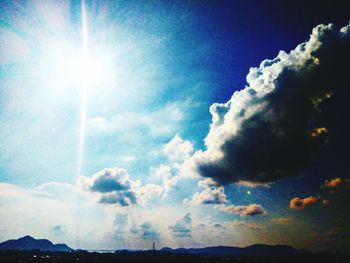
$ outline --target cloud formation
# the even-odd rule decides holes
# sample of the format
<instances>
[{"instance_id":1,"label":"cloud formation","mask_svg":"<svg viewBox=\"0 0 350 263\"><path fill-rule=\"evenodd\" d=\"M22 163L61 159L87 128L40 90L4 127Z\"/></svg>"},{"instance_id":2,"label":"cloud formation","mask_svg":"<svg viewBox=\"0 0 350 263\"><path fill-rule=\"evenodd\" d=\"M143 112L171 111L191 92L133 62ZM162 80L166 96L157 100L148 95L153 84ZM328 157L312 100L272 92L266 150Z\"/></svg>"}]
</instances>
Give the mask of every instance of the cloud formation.
<instances>
[{"instance_id":1,"label":"cloud formation","mask_svg":"<svg viewBox=\"0 0 350 263\"><path fill-rule=\"evenodd\" d=\"M251 230L259 230L263 228L264 227L260 224L256 223L248 223L244 221L235 221L230 224L234 227L243 228Z\"/></svg>"},{"instance_id":2,"label":"cloud formation","mask_svg":"<svg viewBox=\"0 0 350 263\"><path fill-rule=\"evenodd\" d=\"M290 208L294 210L302 210L307 207L313 205L317 204L321 202L322 202L320 198L312 196L304 198L302 198L297 197L293 198L290 202Z\"/></svg>"},{"instance_id":3,"label":"cloud formation","mask_svg":"<svg viewBox=\"0 0 350 263\"><path fill-rule=\"evenodd\" d=\"M152 170L154 171L152 172L155 177L155 178L159 178L161 179L163 184L164 194L167 195L170 191L171 192L178 182L178 177L177 175L173 175L171 167L167 165L162 164L157 168Z\"/></svg>"},{"instance_id":4,"label":"cloud formation","mask_svg":"<svg viewBox=\"0 0 350 263\"><path fill-rule=\"evenodd\" d=\"M155 228L150 222L145 222L140 226L141 234L141 238L145 240L158 240L159 238L159 233Z\"/></svg>"},{"instance_id":5,"label":"cloud formation","mask_svg":"<svg viewBox=\"0 0 350 263\"><path fill-rule=\"evenodd\" d=\"M65 237L67 234L67 228L63 225L56 225L51 228L51 233L56 237Z\"/></svg>"},{"instance_id":6,"label":"cloud formation","mask_svg":"<svg viewBox=\"0 0 350 263\"><path fill-rule=\"evenodd\" d=\"M350 175L349 177L345 178L338 177L333 179L327 180L325 182L323 186L323 188L336 189L338 189L342 187L346 189L346 190L350 189Z\"/></svg>"},{"instance_id":7,"label":"cloud formation","mask_svg":"<svg viewBox=\"0 0 350 263\"><path fill-rule=\"evenodd\" d=\"M175 161L182 161L188 158L192 155L194 150L193 145L190 141L184 140L177 134L173 137L173 139L163 146L163 152L170 160Z\"/></svg>"},{"instance_id":8,"label":"cloud formation","mask_svg":"<svg viewBox=\"0 0 350 263\"><path fill-rule=\"evenodd\" d=\"M160 185L148 184L142 186L140 180L131 180L126 170L121 168L116 167L114 168L107 168L102 170L95 174L90 178L84 176L78 177L78 186L85 191L94 194L98 197L98 202L102 204L115 204L119 206L127 206L139 204L144 204L151 198L162 195L163 189Z\"/></svg>"},{"instance_id":9,"label":"cloud formation","mask_svg":"<svg viewBox=\"0 0 350 263\"><path fill-rule=\"evenodd\" d=\"M186 213L181 219L176 221L175 225L170 226L168 227L172 230L172 234L176 237L181 237L179 238L187 237L191 237L192 227L192 220L191 213Z\"/></svg>"},{"instance_id":10,"label":"cloud formation","mask_svg":"<svg viewBox=\"0 0 350 263\"><path fill-rule=\"evenodd\" d=\"M184 202L185 204L196 205L219 205L224 204L228 202L226 194L223 186L217 186L210 178L208 179L202 180L198 182L198 186L202 188L204 188L204 190L200 192L196 192L193 196L191 200L185 199Z\"/></svg>"},{"instance_id":11,"label":"cloud formation","mask_svg":"<svg viewBox=\"0 0 350 263\"><path fill-rule=\"evenodd\" d=\"M128 216L127 214L117 213L119 214L116 214L113 224L114 228L113 236L112 234L113 239L120 241L124 240L125 230L125 228L128 222Z\"/></svg>"},{"instance_id":12,"label":"cloud formation","mask_svg":"<svg viewBox=\"0 0 350 263\"><path fill-rule=\"evenodd\" d=\"M260 205L256 204L250 204L246 206L237 206L233 205L227 206L221 209L225 212L233 214L238 214L241 216L254 216L262 214L266 213L265 212L264 208Z\"/></svg>"},{"instance_id":13,"label":"cloud formation","mask_svg":"<svg viewBox=\"0 0 350 263\"><path fill-rule=\"evenodd\" d=\"M210 108L212 119L210 130L205 140L206 151L198 151L187 161L186 166L205 177L209 177L222 184L243 181L255 183L269 183L285 177L298 175L320 159L326 151L329 155L329 161L343 161L343 164L349 166L346 160L334 160L333 156L345 156L346 152L350 145L349 126L348 122L344 121L347 117L344 110L350 98L350 80L347 76L348 66L350 59L350 25L339 30L332 24L318 26L314 28L308 41L299 45L289 53L281 51L275 59L265 60L256 68L251 68L247 78L247 86L240 91L235 92L230 100L225 103L214 103Z\"/></svg>"}]
</instances>

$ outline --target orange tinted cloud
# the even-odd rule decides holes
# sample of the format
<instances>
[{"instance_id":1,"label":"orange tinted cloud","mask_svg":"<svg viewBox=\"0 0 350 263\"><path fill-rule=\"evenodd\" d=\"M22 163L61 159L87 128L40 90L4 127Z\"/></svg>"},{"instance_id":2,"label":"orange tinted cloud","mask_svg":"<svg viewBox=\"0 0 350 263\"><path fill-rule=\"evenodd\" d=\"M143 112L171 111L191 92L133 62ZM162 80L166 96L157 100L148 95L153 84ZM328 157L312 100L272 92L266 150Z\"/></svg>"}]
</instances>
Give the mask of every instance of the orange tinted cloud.
<instances>
[{"instance_id":1,"label":"orange tinted cloud","mask_svg":"<svg viewBox=\"0 0 350 263\"><path fill-rule=\"evenodd\" d=\"M331 188L340 186L342 183L342 179L338 177L338 178L333 179L328 181L327 179L324 185L326 187L327 187Z\"/></svg>"},{"instance_id":2,"label":"orange tinted cloud","mask_svg":"<svg viewBox=\"0 0 350 263\"><path fill-rule=\"evenodd\" d=\"M319 203L321 201L320 198L311 196L310 197L304 198L303 199L298 197L293 198L290 202L290 208L294 210L301 210L308 206Z\"/></svg>"},{"instance_id":3,"label":"orange tinted cloud","mask_svg":"<svg viewBox=\"0 0 350 263\"><path fill-rule=\"evenodd\" d=\"M338 177L330 180L326 180L324 185L322 186L325 188L339 188L339 187L344 185L346 189L348 189L350 185L350 177L343 179L345 178L342 178Z\"/></svg>"},{"instance_id":4,"label":"orange tinted cloud","mask_svg":"<svg viewBox=\"0 0 350 263\"><path fill-rule=\"evenodd\" d=\"M323 136L328 132L326 128L324 127L319 127L321 128L317 128L313 129L310 133L310 135L312 138L316 138L322 136Z\"/></svg>"}]
</instances>

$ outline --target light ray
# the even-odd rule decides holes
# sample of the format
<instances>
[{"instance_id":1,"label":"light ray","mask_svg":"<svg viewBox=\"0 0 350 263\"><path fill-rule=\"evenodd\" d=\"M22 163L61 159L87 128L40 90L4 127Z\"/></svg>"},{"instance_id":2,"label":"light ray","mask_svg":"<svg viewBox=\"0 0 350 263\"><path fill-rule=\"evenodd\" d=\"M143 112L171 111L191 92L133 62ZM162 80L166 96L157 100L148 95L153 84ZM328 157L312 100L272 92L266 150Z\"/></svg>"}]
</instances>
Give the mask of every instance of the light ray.
<instances>
[{"instance_id":1,"label":"light ray","mask_svg":"<svg viewBox=\"0 0 350 263\"><path fill-rule=\"evenodd\" d=\"M85 137L86 124L87 106L87 87L88 83L84 80L79 83L80 87L81 106L80 113L80 127L79 138L77 172L77 176L81 175L84 157ZM82 41L83 61L88 63L88 22L86 13L86 9L85 0L81 0L82 34Z\"/></svg>"}]
</instances>

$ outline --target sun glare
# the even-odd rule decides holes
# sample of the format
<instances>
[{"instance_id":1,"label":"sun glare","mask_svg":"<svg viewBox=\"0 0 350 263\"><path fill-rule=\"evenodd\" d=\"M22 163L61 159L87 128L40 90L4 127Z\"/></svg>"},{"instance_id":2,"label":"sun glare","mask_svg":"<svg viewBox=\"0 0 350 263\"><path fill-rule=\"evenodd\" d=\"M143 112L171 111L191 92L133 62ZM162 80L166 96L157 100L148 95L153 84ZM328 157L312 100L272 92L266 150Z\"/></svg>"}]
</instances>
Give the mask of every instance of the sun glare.
<instances>
[{"instance_id":1,"label":"sun glare","mask_svg":"<svg viewBox=\"0 0 350 263\"><path fill-rule=\"evenodd\" d=\"M82 85L85 87L89 87L93 86L102 81L103 66L100 62L81 56L83 57L69 58L68 67L67 78L71 81L78 84Z\"/></svg>"},{"instance_id":2,"label":"sun glare","mask_svg":"<svg viewBox=\"0 0 350 263\"><path fill-rule=\"evenodd\" d=\"M45 56L45 64L44 66L48 72L49 78L61 87L67 86L75 86L79 88L83 87L86 88L92 88L102 84L106 84L106 81L110 79L109 70L112 67L107 56L98 50L89 51L89 55L84 55L80 48L75 45L63 44L55 46L57 47L52 49Z\"/></svg>"}]
</instances>

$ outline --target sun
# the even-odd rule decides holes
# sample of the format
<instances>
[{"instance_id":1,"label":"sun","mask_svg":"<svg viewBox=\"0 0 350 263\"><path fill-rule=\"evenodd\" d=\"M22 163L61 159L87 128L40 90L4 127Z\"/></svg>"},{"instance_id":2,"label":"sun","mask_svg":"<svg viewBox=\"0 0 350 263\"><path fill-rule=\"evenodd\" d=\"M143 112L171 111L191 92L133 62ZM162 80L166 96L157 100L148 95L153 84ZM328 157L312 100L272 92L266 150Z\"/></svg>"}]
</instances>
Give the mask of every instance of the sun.
<instances>
[{"instance_id":1,"label":"sun","mask_svg":"<svg viewBox=\"0 0 350 263\"><path fill-rule=\"evenodd\" d=\"M47 72L47 78L62 88L65 87L93 88L105 84L107 80L109 80L112 66L109 57L103 50L98 48L89 50L89 54L85 54L80 46L72 43L58 43L52 46L43 57L44 65L40 66Z\"/></svg>"},{"instance_id":2,"label":"sun","mask_svg":"<svg viewBox=\"0 0 350 263\"><path fill-rule=\"evenodd\" d=\"M76 57L67 58L68 63L67 64L67 69L66 76L68 80L81 86L86 88L95 86L103 81L103 72L105 72L103 69L103 64L99 61L95 59L90 59L92 58L81 56Z\"/></svg>"}]
</instances>

